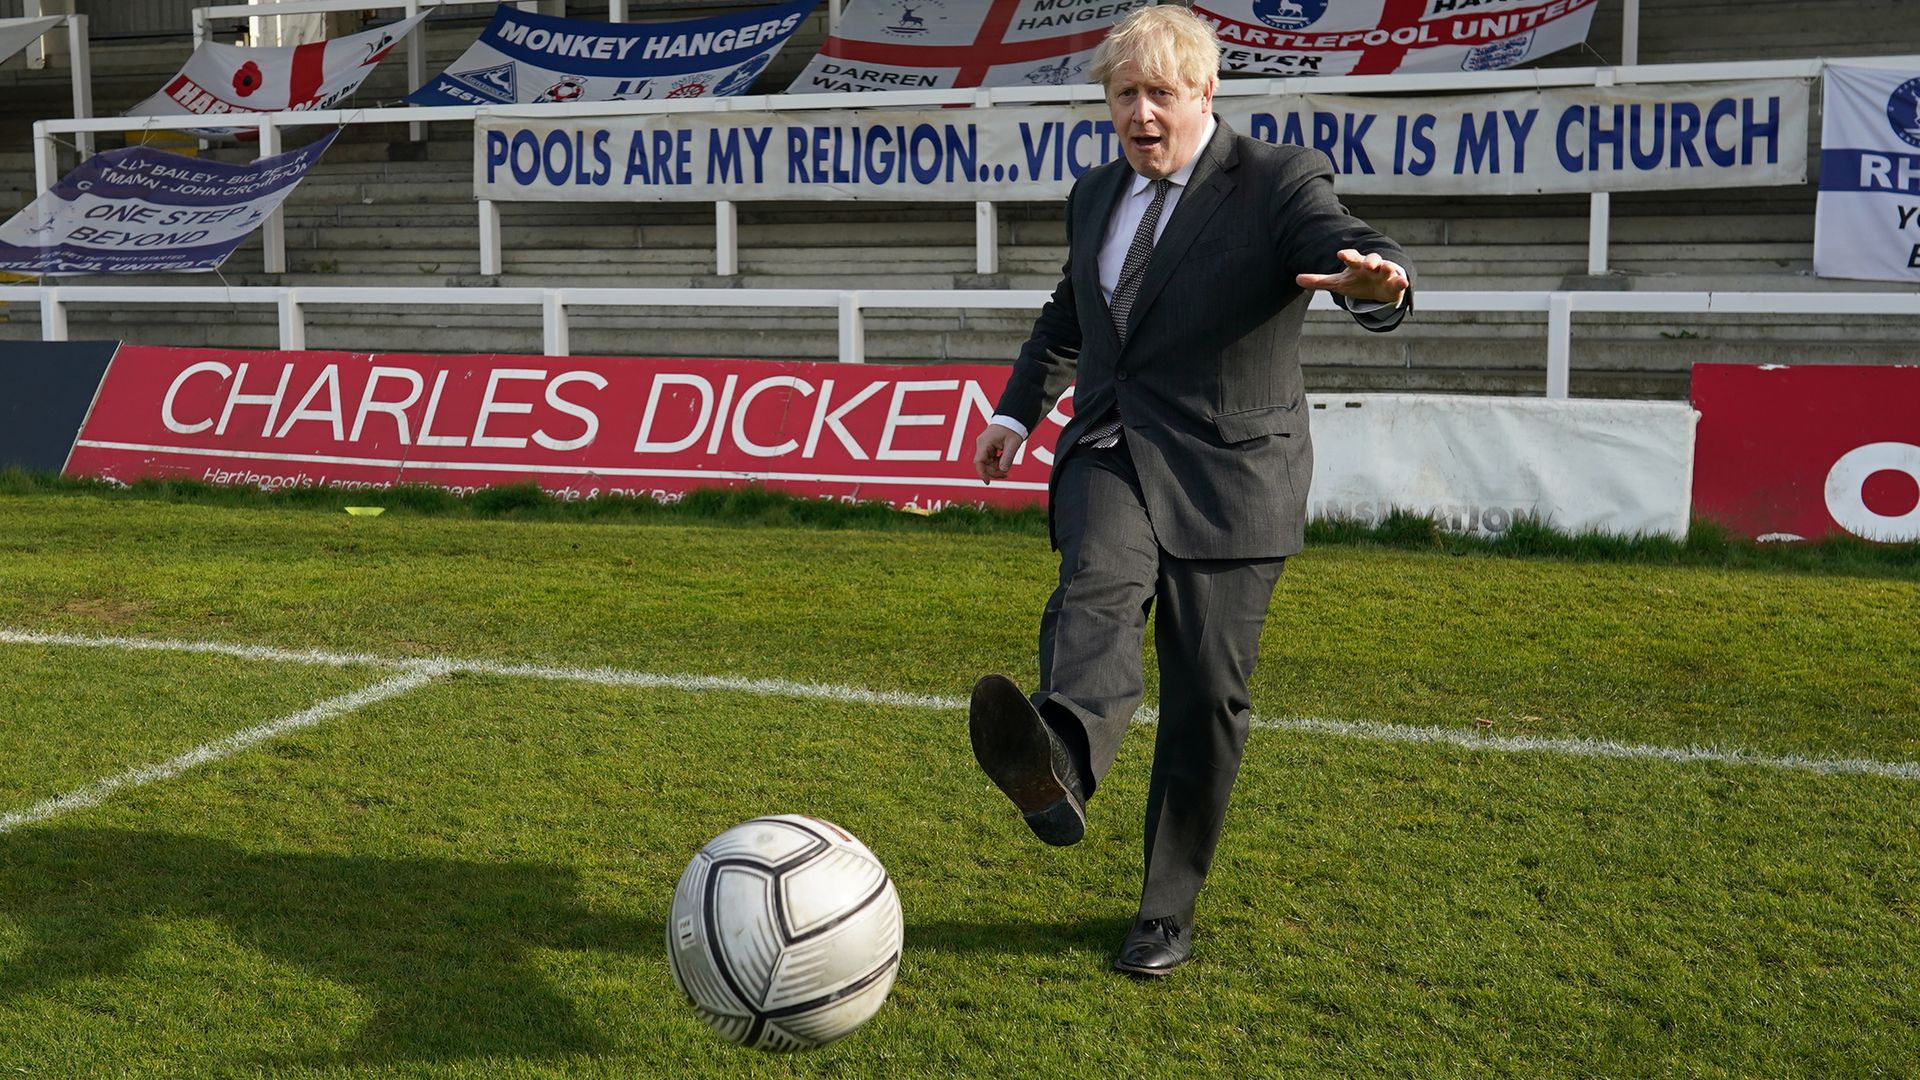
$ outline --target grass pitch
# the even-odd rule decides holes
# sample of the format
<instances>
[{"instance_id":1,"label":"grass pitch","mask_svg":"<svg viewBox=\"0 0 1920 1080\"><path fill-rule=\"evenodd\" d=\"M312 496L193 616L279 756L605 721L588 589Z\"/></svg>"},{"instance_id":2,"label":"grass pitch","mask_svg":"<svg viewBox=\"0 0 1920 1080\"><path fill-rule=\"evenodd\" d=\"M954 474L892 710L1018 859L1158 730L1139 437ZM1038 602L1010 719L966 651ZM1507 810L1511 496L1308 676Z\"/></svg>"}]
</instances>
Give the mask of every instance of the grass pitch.
<instances>
[{"instance_id":1,"label":"grass pitch","mask_svg":"<svg viewBox=\"0 0 1920 1080\"><path fill-rule=\"evenodd\" d=\"M1294 561L1281 582L1253 691L1260 715L1362 721L1345 737L1285 726L1256 730L1203 909L1196 963L1162 984L1135 984L1105 970L1136 897L1149 733L1135 732L1074 849L1043 849L974 769L959 709L672 686L637 688L468 668L205 764L0 833L0 1073L33 1076L1907 1076L1920 1058L1920 779L1794 767L1785 759L1920 761L1916 574L1852 575L1493 558L1326 545ZM1033 681L1034 626L1054 565L1034 535L374 518L46 494L0 497L0 628L17 632L310 648L385 656L788 680L955 699L988 669ZM892 999L868 1027L825 1051L778 1058L725 1047L677 1000L661 944L673 883L694 849L740 819L781 810L814 813L851 828L889 865L907 912L907 949ZM380 682L391 668L0 642L0 817ZM1591 737L1649 747L1717 746L1775 763L1688 762L1382 740L1383 725L1517 740Z\"/></svg>"}]
</instances>

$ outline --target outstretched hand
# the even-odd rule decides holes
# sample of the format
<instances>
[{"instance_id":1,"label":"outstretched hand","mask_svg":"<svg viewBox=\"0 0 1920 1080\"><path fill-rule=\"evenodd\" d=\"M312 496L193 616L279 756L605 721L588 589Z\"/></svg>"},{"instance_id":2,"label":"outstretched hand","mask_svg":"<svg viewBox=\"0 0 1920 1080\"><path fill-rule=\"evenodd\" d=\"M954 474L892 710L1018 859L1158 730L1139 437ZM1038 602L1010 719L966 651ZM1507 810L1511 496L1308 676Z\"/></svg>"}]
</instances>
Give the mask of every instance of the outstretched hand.
<instances>
[{"instance_id":1,"label":"outstretched hand","mask_svg":"<svg viewBox=\"0 0 1920 1080\"><path fill-rule=\"evenodd\" d=\"M1336 254L1345 267L1340 272L1332 274L1298 274L1295 282L1304 289L1322 289L1354 299L1374 301L1397 305L1410 285L1406 272L1401 266L1374 253L1362 254L1354 249L1343 249Z\"/></svg>"}]
</instances>

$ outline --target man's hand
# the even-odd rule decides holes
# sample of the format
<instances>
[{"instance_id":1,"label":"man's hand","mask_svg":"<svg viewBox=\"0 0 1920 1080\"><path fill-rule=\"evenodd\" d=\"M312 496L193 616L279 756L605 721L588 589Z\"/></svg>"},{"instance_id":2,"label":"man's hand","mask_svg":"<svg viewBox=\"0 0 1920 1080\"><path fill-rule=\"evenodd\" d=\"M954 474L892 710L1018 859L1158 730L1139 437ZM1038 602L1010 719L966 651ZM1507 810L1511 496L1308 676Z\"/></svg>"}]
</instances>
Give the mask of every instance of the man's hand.
<instances>
[{"instance_id":1,"label":"man's hand","mask_svg":"<svg viewBox=\"0 0 1920 1080\"><path fill-rule=\"evenodd\" d=\"M990 484L993 480L1005 478L1009 473L1014 457L1024 440L1017 432L1001 424L989 423L977 440L973 463L977 474L983 482Z\"/></svg>"},{"instance_id":2,"label":"man's hand","mask_svg":"<svg viewBox=\"0 0 1920 1080\"><path fill-rule=\"evenodd\" d=\"M1355 299L1398 305L1410 284L1404 268L1374 253L1363 255L1354 249L1343 249L1336 254L1346 268L1335 274L1298 274L1295 282L1304 289L1323 289Z\"/></svg>"}]
</instances>

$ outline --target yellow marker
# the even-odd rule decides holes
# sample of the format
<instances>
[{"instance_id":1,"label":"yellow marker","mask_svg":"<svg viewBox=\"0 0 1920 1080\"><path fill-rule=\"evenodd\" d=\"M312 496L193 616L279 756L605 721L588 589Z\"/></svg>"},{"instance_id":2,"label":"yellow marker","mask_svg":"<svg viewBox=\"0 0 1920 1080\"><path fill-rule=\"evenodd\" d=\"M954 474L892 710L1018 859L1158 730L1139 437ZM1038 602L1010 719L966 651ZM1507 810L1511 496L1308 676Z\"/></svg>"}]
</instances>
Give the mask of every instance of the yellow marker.
<instances>
[{"instance_id":1,"label":"yellow marker","mask_svg":"<svg viewBox=\"0 0 1920 1080\"><path fill-rule=\"evenodd\" d=\"M384 507L374 506L349 506L344 508L348 514L356 516L377 516L384 512Z\"/></svg>"}]
</instances>

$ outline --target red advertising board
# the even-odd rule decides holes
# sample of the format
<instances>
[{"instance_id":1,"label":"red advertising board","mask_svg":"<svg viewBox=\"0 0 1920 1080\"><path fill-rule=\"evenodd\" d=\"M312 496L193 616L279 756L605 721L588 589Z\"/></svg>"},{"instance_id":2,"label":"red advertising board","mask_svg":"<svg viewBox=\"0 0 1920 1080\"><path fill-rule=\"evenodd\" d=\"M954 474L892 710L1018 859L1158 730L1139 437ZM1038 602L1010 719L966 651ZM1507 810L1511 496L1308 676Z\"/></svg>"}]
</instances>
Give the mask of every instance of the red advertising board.
<instances>
[{"instance_id":1,"label":"red advertising board","mask_svg":"<svg viewBox=\"0 0 1920 1080\"><path fill-rule=\"evenodd\" d=\"M1693 511L1760 539L1816 539L1842 533L1888 542L1920 542L1920 366L1804 366L1701 364L1692 369L1692 402L1701 415L1697 430Z\"/></svg>"},{"instance_id":2,"label":"red advertising board","mask_svg":"<svg viewBox=\"0 0 1920 1080\"><path fill-rule=\"evenodd\" d=\"M461 490L530 481L563 498L637 494L669 500L696 488L751 484L822 497L886 501L898 506L933 509L952 504L1026 505L1044 501L1053 442L1070 411L1042 423L1007 479L984 486L972 472L973 445L1006 381L1008 368L988 366L888 366L721 360L263 352L126 346L116 355L67 465L67 474L110 478L187 477L228 484L379 489L405 481Z\"/></svg>"}]
</instances>

